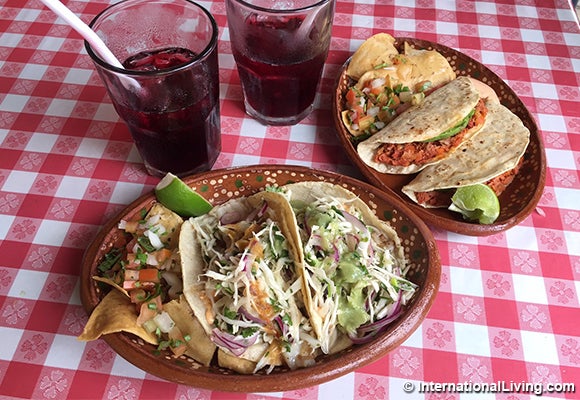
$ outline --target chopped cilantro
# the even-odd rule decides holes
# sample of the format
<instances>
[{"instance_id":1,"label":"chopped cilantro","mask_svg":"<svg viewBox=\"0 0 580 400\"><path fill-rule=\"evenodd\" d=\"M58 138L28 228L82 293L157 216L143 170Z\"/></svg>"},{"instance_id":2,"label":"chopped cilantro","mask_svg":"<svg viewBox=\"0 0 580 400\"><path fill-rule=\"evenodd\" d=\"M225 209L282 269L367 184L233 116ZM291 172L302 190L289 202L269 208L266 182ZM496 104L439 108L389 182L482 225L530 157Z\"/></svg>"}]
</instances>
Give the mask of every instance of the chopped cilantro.
<instances>
[{"instance_id":1,"label":"chopped cilantro","mask_svg":"<svg viewBox=\"0 0 580 400\"><path fill-rule=\"evenodd\" d=\"M113 248L104 256L102 261L101 262L98 266L98 270L102 272L106 272L110 270L121 258L121 250L117 248Z\"/></svg>"},{"instance_id":2,"label":"chopped cilantro","mask_svg":"<svg viewBox=\"0 0 580 400\"><path fill-rule=\"evenodd\" d=\"M139 236L137 239L137 241L141 247L143 247L144 250L148 252L152 252L156 250L154 246L151 243L148 237L144 236Z\"/></svg>"}]
</instances>

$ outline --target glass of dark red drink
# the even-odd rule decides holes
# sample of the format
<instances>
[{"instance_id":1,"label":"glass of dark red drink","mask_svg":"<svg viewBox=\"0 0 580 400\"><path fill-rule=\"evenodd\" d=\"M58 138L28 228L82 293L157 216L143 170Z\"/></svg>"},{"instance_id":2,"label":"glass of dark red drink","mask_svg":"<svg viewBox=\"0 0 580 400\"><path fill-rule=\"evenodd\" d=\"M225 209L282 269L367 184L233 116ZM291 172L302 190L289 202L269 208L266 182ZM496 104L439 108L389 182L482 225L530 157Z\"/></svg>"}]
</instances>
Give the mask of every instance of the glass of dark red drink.
<instances>
[{"instance_id":1,"label":"glass of dark red drink","mask_svg":"<svg viewBox=\"0 0 580 400\"><path fill-rule=\"evenodd\" d=\"M312 111L317 90L329 48L335 4L335 0L225 0L228 24L233 55L235 59L243 90L246 113L266 125L294 125L304 118Z\"/></svg>"},{"instance_id":2,"label":"glass of dark red drink","mask_svg":"<svg viewBox=\"0 0 580 400\"><path fill-rule=\"evenodd\" d=\"M163 176L168 172L181 176L211 169L221 150L219 103L219 75L217 50L218 28L213 16L202 6L187 0L125 0L111 6L96 16L90 25L122 64L123 68L114 66L101 59L87 42L85 45L107 90L117 112L127 125L148 172L152 175Z\"/></svg>"}]
</instances>

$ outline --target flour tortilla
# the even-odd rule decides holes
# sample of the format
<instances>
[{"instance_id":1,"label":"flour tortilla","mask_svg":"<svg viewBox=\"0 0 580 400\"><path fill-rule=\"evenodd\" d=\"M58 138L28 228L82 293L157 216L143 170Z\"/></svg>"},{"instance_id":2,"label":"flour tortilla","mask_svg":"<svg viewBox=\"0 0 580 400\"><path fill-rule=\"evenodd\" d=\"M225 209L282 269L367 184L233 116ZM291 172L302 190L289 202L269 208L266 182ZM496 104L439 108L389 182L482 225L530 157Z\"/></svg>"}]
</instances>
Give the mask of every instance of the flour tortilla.
<instances>
[{"instance_id":1,"label":"flour tortilla","mask_svg":"<svg viewBox=\"0 0 580 400\"><path fill-rule=\"evenodd\" d=\"M478 90L470 79L462 76L441 87L425 98L423 102L406 110L380 131L358 145L357 151L363 162L379 172L397 174L409 174L417 172L432 163L427 163L420 165L412 164L408 166L395 166L374 161L376 152L383 143L404 143L419 142L429 140L454 127L474 109L480 98ZM478 129L473 129L464 137L464 141L477 133Z\"/></svg>"},{"instance_id":2,"label":"flour tortilla","mask_svg":"<svg viewBox=\"0 0 580 400\"><path fill-rule=\"evenodd\" d=\"M463 143L461 148L439 163L429 166L419 173L415 179L401 189L413 201L417 202L416 193L436 190L451 189L474 184L484 183L516 167L520 159L524 154L529 143L530 133L528 129L517 116L504 106L494 101L487 102L488 114L484 125L476 136Z\"/></svg>"}]
</instances>

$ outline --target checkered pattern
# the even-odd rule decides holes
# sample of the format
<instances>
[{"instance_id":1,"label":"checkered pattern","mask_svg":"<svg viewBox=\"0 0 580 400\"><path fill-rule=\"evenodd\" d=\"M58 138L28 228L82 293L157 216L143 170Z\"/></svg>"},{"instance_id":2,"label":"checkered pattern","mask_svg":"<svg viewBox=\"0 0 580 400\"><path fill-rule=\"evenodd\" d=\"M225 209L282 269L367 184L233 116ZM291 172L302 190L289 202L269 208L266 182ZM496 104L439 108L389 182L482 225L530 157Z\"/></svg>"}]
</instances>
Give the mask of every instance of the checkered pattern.
<instances>
[{"instance_id":1,"label":"checkered pattern","mask_svg":"<svg viewBox=\"0 0 580 400\"><path fill-rule=\"evenodd\" d=\"M336 140L330 112L331 94L339 68L364 39L379 31L436 41L459 50L486 64L515 90L538 121L545 146L548 164L546 188L536 211L517 227L490 237L467 237L434 229L442 260L441 292L422 326L399 348L373 364L322 385L287 393L241 395L236 398L351 399L527 399L535 396L529 393L510 393L469 395L453 393L411 394L403 392L405 382L485 382L576 383L576 394L544 394L543 398L578 399L580 391L580 27L570 4L565 0L451 1L419 0L397 1L337 0L331 47L314 113L294 127L265 127L244 115L239 80L231 53L223 1L202 1L215 17L220 28L219 42L223 149L215 168L262 163L297 164L359 176ZM152 189L158 180L146 174L125 126L118 118L78 35L36 0L0 0L0 343L0 396L60 399L88 398L225 399L232 395L178 385L160 380L127 363L100 340L86 344L75 340L87 319L79 300L79 267L85 247L106 220L139 195ZM112 2L105 0L69 0L64 3L86 22Z\"/></svg>"}]
</instances>

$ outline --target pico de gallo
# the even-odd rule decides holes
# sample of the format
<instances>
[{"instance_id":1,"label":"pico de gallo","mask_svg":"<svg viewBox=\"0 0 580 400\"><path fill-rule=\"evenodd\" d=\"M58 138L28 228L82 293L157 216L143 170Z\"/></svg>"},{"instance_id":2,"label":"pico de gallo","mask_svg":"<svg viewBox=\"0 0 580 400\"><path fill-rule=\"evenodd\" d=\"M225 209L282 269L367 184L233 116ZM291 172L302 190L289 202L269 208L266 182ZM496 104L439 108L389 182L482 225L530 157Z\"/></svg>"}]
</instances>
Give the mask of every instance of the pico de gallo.
<instances>
[{"instance_id":1,"label":"pico de gallo","mask_svg":"<svg viewBox=\"0 0 580 400\"><path fill-rule=\"evenodd\" d=\"M364 81L363 85L356 85L349 88L346 94L346 119L350 127L349 131L353 134L352 141L357 142L366 139L383 128L398 115L410 106L418 104L422 101L432 85L430 81L421 82L415 89L410 88L401 84L391 85L391 80L389 74L385 77L378 77Z\"/></svg>"},{"instance_id":2,"label":"pico de gallo","mask_svg":"<svg viewBox=\"0 0 580 400\"><path fill-rule=\"evenodd\" d=\"M125 234L99 264L98 269L101 278L126 294L135 306L138 317L136 323L158 339L158 350L170 349L176 356L183 355L187 348L186 343L191 337L182 333L163 306L166 303L179 297L182 292L181 267L176 246L177 242L175 233L182 221L180 217L156 203L149 212L144 208L138 216L130 220L121 220L118 226Z\"/></svg>"}]
</instances>

